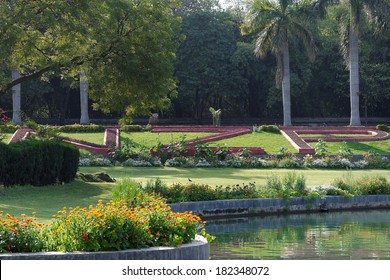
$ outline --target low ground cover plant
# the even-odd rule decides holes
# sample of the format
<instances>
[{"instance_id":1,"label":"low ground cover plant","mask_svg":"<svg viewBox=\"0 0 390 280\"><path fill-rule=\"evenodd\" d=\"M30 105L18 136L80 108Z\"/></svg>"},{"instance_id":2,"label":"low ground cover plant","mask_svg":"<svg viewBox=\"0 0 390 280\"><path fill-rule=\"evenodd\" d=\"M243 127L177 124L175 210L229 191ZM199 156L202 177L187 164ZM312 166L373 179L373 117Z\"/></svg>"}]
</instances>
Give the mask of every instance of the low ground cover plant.
<instances>
[{"instance_id":1,"label":"low ground cover plant","mask_svg":"<svg viewBox=\"0 0 390 280\"><path fill-rule=\"evenodd\" d=\"M86 155L81 155L79 165L82 166L120 166L143 167L156 167L161 166L172 167L195 168L219 167L242 168L275 168L298 169L303 168L326 169L390 169L390 159L375 153L368 153L359 158L354 158L348 151L348 149L342 151L340 155L326 155L322 156L316 155L309 155L302 157L292 154L287 150L281 149L279 154L274 156L265 156L261 157L249 155L245 148L240 153L234 154L228 154L225 148L221 147L215 151L207 152L207 148L204 144L201 150L195 152L195 156L185 156L178 154L170 158L166 158L152 155L146 150L138 152L131 152L129 157L123 152L108 156Z\"/></svg>"}]
</instances>

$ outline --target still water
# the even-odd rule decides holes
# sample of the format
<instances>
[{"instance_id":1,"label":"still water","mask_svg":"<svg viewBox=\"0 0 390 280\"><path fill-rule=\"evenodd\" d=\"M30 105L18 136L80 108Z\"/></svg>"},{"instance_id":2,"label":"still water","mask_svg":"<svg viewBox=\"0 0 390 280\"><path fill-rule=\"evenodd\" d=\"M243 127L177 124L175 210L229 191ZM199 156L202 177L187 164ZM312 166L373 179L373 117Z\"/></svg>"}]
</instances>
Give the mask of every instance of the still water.
<instances>
[{"instance_id":1,"label":"still water","mask_svg":"<svg viewBox=\"0 0 390 280\"><path fill-rule=\"evenodd\" d=\"M265 260L284 259L296 259L300 260L313 259L333 260L382 259L390 259L390 210L375 210L377 211L338 212L277 216L242 218L223 220L208 220L206 228L211 235L216 236L216 240L211 244L211 259L231 259L235 260L244 259L261 259Z\"/></svg>"}]
</instances>

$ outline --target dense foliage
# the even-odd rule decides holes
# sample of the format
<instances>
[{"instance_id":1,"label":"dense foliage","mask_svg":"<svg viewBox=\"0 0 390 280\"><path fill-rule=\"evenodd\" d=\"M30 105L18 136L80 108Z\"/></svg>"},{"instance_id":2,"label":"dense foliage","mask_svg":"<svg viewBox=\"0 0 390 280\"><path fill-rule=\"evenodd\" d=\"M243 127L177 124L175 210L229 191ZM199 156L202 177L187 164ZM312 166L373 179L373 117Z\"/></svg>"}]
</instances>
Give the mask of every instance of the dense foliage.
<instances>
[{"instance_id":1,"label":"dense foliage","mask_svg":"<svg viewBox=\"0 0 390 280\"><path fill-rule=\"evenodd\" d=\"M41 141L30 140L8 145L0 142L0 183L6 186L31 184L32 185L45 185L63 182L68 183L74 179L78 168L79 156L79 150L71 146L52 141Z\"/></svg>"},{"instance_id":2,"label":"dense foliage","mask_svg":"<svg viewBox=\"0 0 390 280\"><path fill-rule=\"evenodd\" d=\"M253 54L255 36L240 36L240 26L246 16L245 0L229 1L239 4L229 8L217 6L217 1L194 0L168 1L107 1L28 1L20 0L15 1L1 1L0 21L1 25L0 55L1 59L0 84L3 91L11 86L9 69L17 67L22 74L22 109L29 117L58 119L59 123L65 118L76 118L80 117L79 92L72 87L77 87L78 73L83 69L88 69L90 84L90 95L107 115L90 111L92 117L123 117L126 110L129 115L149 116L149 110L158 111L163 107L170 108L159 112L161 117L210 119L208 108L222 109L222 125L224 118L270 118L280 120L282 116L282 95L275 85L276 63L274 57L267 55L262 61ZM314 37L317 48L316 60L312 62L301 52L303 45L293 37L289 38L291 78L291 113L293 117L348 117L350 109L349 86L349 77L340 47L340 24L348 12L343 5L328 8L327 17L321 18L307 27ZM373 36L376 26L362 20L359 31L360 93L360 112L362 116L375 117L388 117L387 103L390 95L390 69L388 48L390 37L390 31L385 29ZM0 101L8 112L12 107L11 94L5 94ZM44 80L32 79L40 75ZM183 7L176 6L179 1Z\"/></svg>"}]
</instances>

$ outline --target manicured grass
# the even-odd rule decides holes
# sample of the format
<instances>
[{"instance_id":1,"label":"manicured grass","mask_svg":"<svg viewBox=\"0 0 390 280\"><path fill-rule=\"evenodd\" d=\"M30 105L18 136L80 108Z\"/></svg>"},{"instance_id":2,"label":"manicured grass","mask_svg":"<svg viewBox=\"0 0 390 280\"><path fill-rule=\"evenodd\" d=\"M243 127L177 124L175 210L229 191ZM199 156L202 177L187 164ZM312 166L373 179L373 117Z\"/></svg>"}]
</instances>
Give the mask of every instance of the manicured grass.
<instances>
[{"instance_id":1,"label":"manicured grass","mask_svg":"<svg viewBox=\"0 0 390 280\"><path fill-rule=\"evenodd\" d=\"M352 150L350 151L354 154L365 154L369 152L373 152L381 154L390 154L390 139L388 140L381 141L363 142L347 142L347 147ZM339 149L343 142L326 142L327 148L329 154L338 154ZM315 147L316 143L309 143L310 146Z\"/></svg>"},{"instance_id":2,"label":"manicured grass","mask_svg":"<svg viewBox=\"0 0 390 280\"><path fill-rule=\"evenodd\" d=\"M49 221L54 213L55 214L65 206L70 207L80 206L85 207L91 204L95 205L99 199L108 200L111 198L111 190L114 184L104 183L86 183L77 180L69 184L63 185L41 186L42 187L27 186L18 186L6 188L0 187L0 211L14 215L18 215L23 214L30 215L33 211L37 212L36 216L40 221L45 223Z\"/></svg>"},{"instance_id":3,"label":"manicured grass","mask_svg":"<svg viewBox=\"0 0 390 280\"><path fill-rule=\"evenodd\" d=\"M219 185L227 185L238 184L246 182L255 182L261 185L265 184L268 177L273 174L282 176L289 172L296 172L305 176L308 185L328 184L332 182L334 178L340 177L347 174L358 177L368 175L368 176L383 175L390 181L390 174L389 170L328 170L302 169L297 170L279 169L247 169L225 168L170 168L166 167L160 168L149 168L111 167L82 167L79 171L85 173L106 172L111 176L117 178L129 177L140 182L146 182L151 179L159 178L168 183L181 182L188 182L188 177L194 182L208 184L212 186Z\"/></svg>"},{"instance_id":4,"label":"manicured grass","mask_svg":"<svg viewBox=\"0 0 390 280\"><path fill-rule=\"evenodd\" d=\"M166 144L176 141L180 141L184 137L185 140L192 140L198 138L214 135L214 133L194 133L190 132L180 133L163 133L141 132L132 132L128 133L124 132L121 132L121 142L125 139L130 139L135 142L142 145L150 148L155 146L159 143Z\"/></svg>"},{"instance_id":5,"label":"manicured grass","mask_svg":"<svg viewBox=\"0 0 390 280\"><path fill-rule=\"evenodd\" d=\"M100 133L61 133L60 135L62 136L71 138L88 142L95 144L102 145L104 144L104 133L102 132L98 132Z\"/></svg>"},{"instance_id":6,"label":"manicured grass","mask_svg":"<svg viewBox=\"0 0 390 280\"><path fill-rule=\"evenodd\" d=\"M240 136L209 143L211 147L212 146L222 145L226 145L230 147L259 147L264 148L267 154L277 154L282 146L289 149L292 153L296 153L295 148L287 141L283 135L274 133L264 132L256 133L247 134Z\"/></svg>"},{"instance_id":7,"label":"manicured grass","mask_svg":"<svg viewBox=\"0 0 390 280\"><path fill-rule=\"evenodd\" d=\"M99 199L106 201L111 200L111 191L115 184L105 183L85 183L77 180L71 184L39 187L25 186L18 186L10 188L0 188L0 211L14 215L19 215L23 213L30 215L33 210L37 212L36 216L40 221L45 223L49 222L51 216L64 207L73 207L78 206L85 207L91 204L96 204ZM116 178L129 177L136 181L145 183L149 180L159 178L168 184L175 182L187 183L189 177L193 182L207 184L211 186L222 185L222 186L254 182L258 185L264 185L268 177L274 174L282 176L293 170L279 169L265 169L261 170L255 169L211 168L207 169L153 168L106 167L81 167L80 172L86 173L105 172ZM351 176L355 177L383 175L390 181L390 172L387 170L356 170L352 171L338 170L294 170L298 174L304 174L308 186L324 184L329 184L336 178L344 176Z\"/></svg>"}]
</instances>

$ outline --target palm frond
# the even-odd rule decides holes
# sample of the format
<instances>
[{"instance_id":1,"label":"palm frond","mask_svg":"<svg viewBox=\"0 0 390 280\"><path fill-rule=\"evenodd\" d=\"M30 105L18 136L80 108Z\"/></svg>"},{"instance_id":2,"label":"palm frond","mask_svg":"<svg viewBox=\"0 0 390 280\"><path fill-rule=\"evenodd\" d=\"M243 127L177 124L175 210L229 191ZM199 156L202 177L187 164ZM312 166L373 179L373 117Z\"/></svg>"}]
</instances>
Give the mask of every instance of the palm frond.
<instances>
[{"instance_id":1,"label":"palm frond","mask_svg":"<svg viewBox=\"0 0 390 280\"><path fill-rule=\"evenodd\" d=\"M300 38L304 46L308 56L310 60L314 60L317 50L314 39L312 35L309 31L309 30L299 23L295 21L291 21L290 24L290 29L293 34L299 38Z\"/></svg>"},{"instance_id":2,"label":"palm frond","mask_svg":"<svg viewBox=\"0 0 390 280\"><path fill-rule=\"evenodd\" d=\"M267 52L271 50L272 42L274 40L275 28L278 28L275 26L275 22L272 22L260 32L258 37L256 40L255 45L255 49L254 51L256 55L262 57L262 58L266 56Z\"/></svg>"},{"instance_id":3,"label":"palm frond","mask_svg":"<svg viewBox=\"0 0 390 280\"><path fill-rule=\"evenodd\" d=\"M368 15L368 17L370 21L375 27L375 31L374 35L378 35L385 30L389 28L390 24L390 2L385 0L361 0Z\"/></svg>"},{"instance_id":4,"label":"palm frond","mask_svg":"<svg viewBox=\"0 0 390 280\"><path fill-rule=\"evenodd\" d=\"M349 69L349 26L350 25L343 22L340 25L339 29L340 37L340 50L345 62L347 69Z\"/></svg>"}]
</instances>

